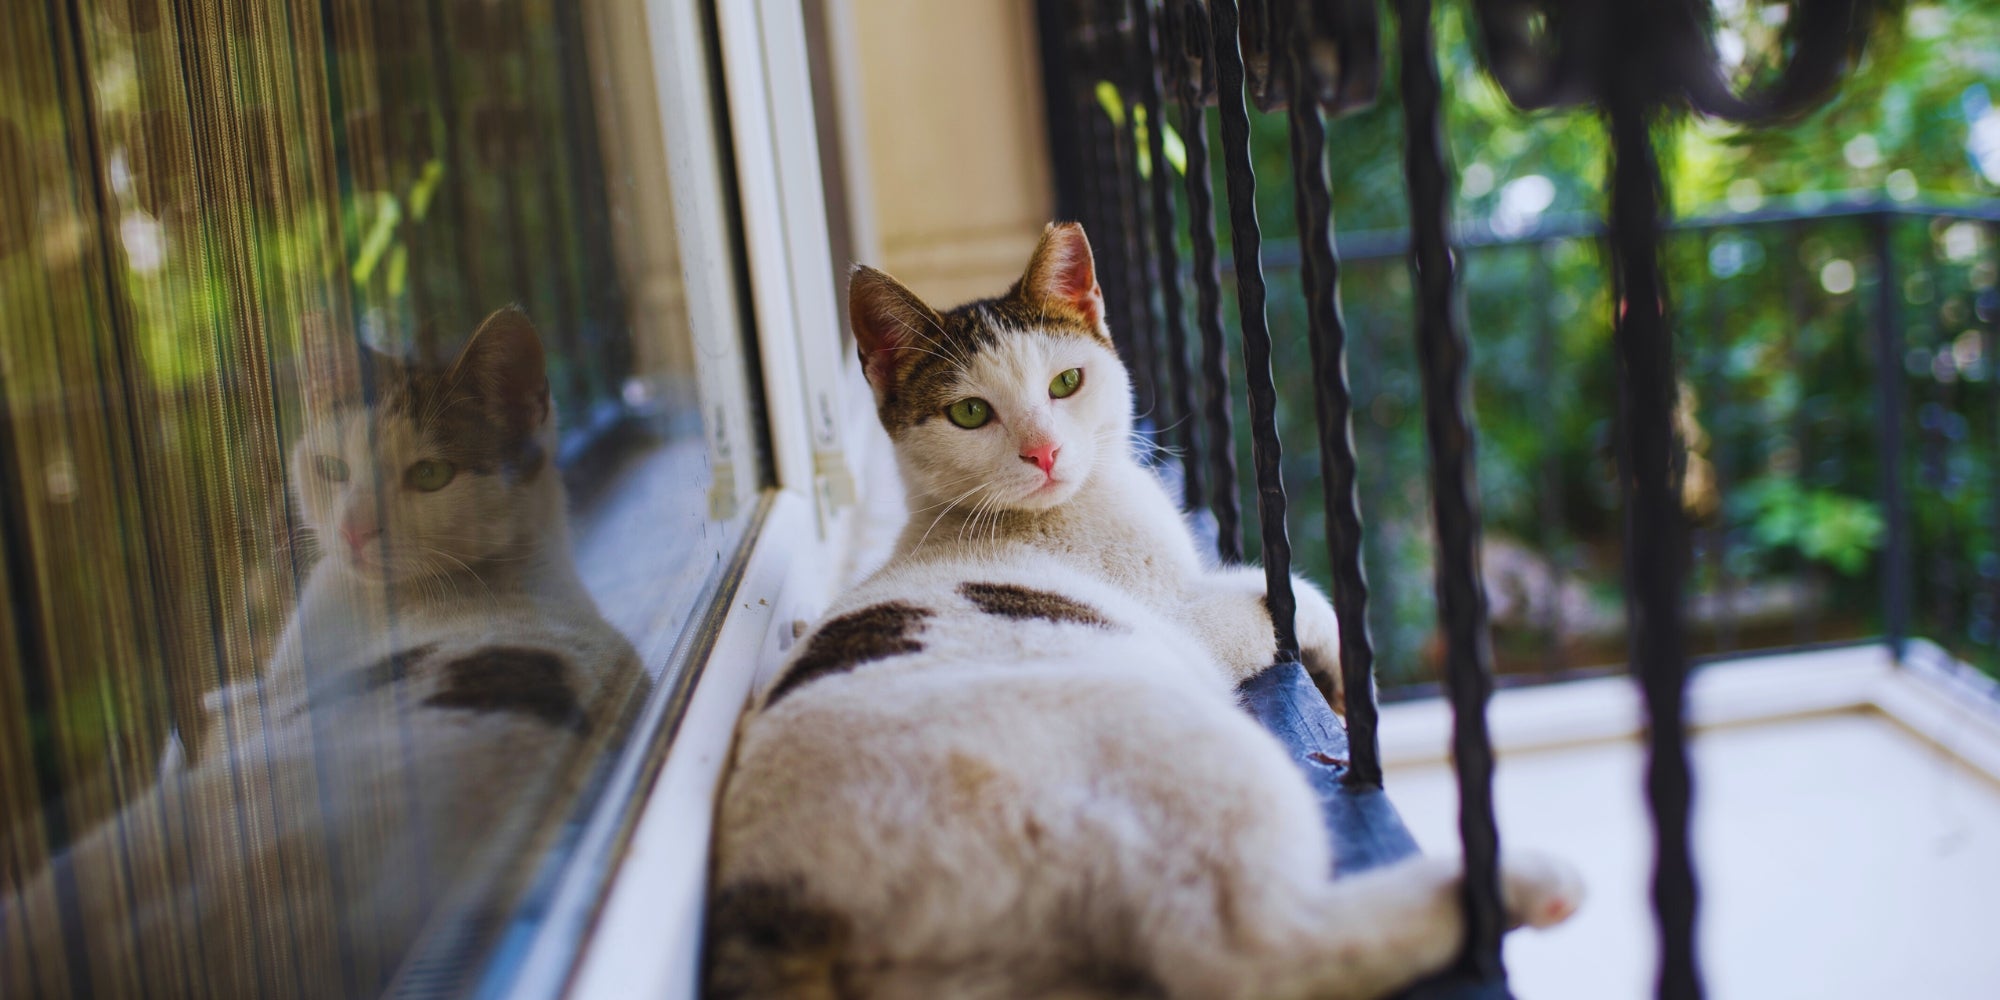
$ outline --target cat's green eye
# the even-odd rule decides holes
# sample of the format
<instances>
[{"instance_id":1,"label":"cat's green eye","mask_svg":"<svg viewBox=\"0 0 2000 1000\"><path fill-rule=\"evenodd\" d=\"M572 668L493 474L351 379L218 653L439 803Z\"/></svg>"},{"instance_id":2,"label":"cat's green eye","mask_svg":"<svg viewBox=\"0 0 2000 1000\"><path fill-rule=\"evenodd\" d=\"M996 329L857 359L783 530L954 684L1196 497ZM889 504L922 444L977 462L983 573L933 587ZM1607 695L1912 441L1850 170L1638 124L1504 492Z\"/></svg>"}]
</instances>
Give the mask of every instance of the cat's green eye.
<instances>
[{"instance_id":1,"label":"cat's green eye","mask_svg":"<svg viewBox=\"0 0 2000 1000\"><path fill-rule=\"evenodd\" d=\"M971 429L982 426L990 420L992 415L990 404L981 398L974 397L960 400L950 405L945 412L953 423L962 428Z\"/></svg>"},{"instance_id":2,"label":"cat's green eye","mask_svg":"<svg viewBox=\"0 0 2000 1000\"><path fill-rule=\"evenodd\" d=\"M1049 388L1050 397L1059 399L1065 398L1075 393L1082 384L1083 374L1081 368L1072 368L1062 372L1051 381Z\"/></svg>"},{"instance_id":3,"label":"cat's green eye","mask_svg":"<svg viewBox=\"0 0 2000 1000\"><path fill-rule=\"evenodd\" d=\"M440 489L452 481L456 472L456 468L447 462L425 459L412 464L406 471L404 479L407 487L424 492L431 492Z\"/></svg>"},{"instance_id":4,"label":"cat's green eye","mask_svg":"<svg viewBox=\"0 0 2000 1000\"><path fill-rule=\"evenodd\" d=\"M346 462L338 457L330 456L319 456L315 461L315 468L318 475L324 481L337 483L344 482L349 478L350 473Z\"/></svg>"}]
</instances>

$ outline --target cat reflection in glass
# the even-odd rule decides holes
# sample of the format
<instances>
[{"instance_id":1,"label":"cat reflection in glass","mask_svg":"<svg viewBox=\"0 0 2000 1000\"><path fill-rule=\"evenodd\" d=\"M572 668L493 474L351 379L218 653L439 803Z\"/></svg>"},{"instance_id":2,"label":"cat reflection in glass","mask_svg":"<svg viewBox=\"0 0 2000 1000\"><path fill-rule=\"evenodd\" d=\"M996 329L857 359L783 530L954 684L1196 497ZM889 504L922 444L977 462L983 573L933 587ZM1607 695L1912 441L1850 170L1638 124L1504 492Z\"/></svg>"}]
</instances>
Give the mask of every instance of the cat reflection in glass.
<instances>
[{"instance_id":1,"label":"cat reflection in glass","mask_svg":"<svg viewBox=\"0 0 2000 1000\"><path fill-rule=\"evenodd\" d=\"M1456 862L1422 858L1333 881L1319 802L1283 747L1235 703L1234 686L1272 663L1276 650L1260 569L1208 567L1167 491L1133 454L1130 380L1108 337L1090 249L1080 226L1049 227L1021 279L1004 296L938 312L883 272L857 268L850 288L851 321L881 421L892 440L913 513L887 566L842 597L800 641L743 721L720 813L707 949L707 988L712 997L1378 997L1447 966L1464 940ZM1518 851L1502 866L1503 893L1512 921L1543 927L1566 919L1581 899L1580 883L1568 864ZM1325 596L1299 580L1298 630L1308 668L1333 687L1338 627Z\"/></svg>"},{"instance_id":2,"label":"cat reflection in glass","mask_svg":"<svg viewBox=\"0 0 2000 1000\"><path fill-rule=\"evenodd\" d=\"M269 664L259 677L211 694L207 733L164 768L159 784L74 848L0 914L0 928L32 942L40 993L117 993L116 978L61 986L51 975L138 976L153 996L361 996L378 992L422 939L475 941L522 883L587 771L649 687L632 648L597 612L572 562L543 348L526 315L508 308L488 316L449 365L424 365L349 345L308 355L307 428L289 453L293 507L319 552ZM91 962L65 968L65 935ZM74 920L63 920L58 893L70 896Z\"/></svg>"}]
</instances>

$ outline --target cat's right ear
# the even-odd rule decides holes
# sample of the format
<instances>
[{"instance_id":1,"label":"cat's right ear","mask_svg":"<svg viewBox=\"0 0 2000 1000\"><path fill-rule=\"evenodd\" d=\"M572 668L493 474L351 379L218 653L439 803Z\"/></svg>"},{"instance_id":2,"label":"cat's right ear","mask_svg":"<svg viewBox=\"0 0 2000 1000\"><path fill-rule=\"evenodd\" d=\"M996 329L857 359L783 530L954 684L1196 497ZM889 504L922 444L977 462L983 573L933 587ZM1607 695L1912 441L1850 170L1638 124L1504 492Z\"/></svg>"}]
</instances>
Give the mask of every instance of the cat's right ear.
<instances>
[{"instance_id":1,"label":"cat's right ear","mask_svg":"<svg viewBox=\"0 0 2000 1000\"><path fill-rule=\"evenodd\" d=\"M552 411L545 353L533 323L522 309L510 306L492 312L473 333L449 371L448 380L454 384L464 384L478 393L497 425L518 436L532 435L546 422Z\"/></svg>"},{"instance_id":2,"label":"cat's right ear","mask_svg":"<svg viewBox=\"0 0 2000 1000\"><path fill-rule=\"evenodd\" d=\"M892 391L901 373L916 359L933 348L927 347L942 327L942 318L907 288L882 271L858 264L851 275L849 289L850 320L865 375L878 395Z\"/></svg>"},{"instance_id":3,"label":"cat's right ear","mask_svg":"<svg viewBox=\"0 0 2000 1000\"><path fill-rule=\"evenodd\" d=\"M1074 222L1048 224L1015 291L1043 314L1065 314L1081 322L1108 342L1109 336L1105 323L1103 296L1096 276L1093 255L1082 225Z\"/></svg>"}]
</instances>

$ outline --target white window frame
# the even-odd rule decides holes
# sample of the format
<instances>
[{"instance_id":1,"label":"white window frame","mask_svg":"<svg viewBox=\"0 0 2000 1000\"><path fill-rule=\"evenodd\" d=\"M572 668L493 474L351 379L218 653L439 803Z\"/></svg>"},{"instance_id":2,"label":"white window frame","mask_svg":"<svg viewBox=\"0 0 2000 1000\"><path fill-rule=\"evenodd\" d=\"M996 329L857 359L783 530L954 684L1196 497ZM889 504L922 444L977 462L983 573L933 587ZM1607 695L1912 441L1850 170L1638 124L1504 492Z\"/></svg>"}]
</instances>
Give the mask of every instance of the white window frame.
<instances>
[{"instance_id":1,"label":"white window frame","mask_svg":"<svg viewBox=\"0 0 2000 1000\"><path fill-rule=\"evenodd\" d=\"M579 844L578 857L616 865L607 885L582 876L561 887L552 912L571 926L543 930L507 990L517 996L690 997L697 995L714 809L739 714L757 683L774 669L790 643L792 621L815 618L832 593L855 515L855 478L877 436L855 432L864 389L857 362L842 349L844 320L837 310L802 10L795 0L714 0L721 73L712 73L703 0L648 0L646 13L690 309L697 335L740 336L731 236L740 224L754 324L776 484L761 497L743 550L716 587L720 616L681 641L695 652L651 703L633 741L609 787L644 797L637 809L601 810ZM741 215L732 221L715 142L716 78L722 81Z\"/></svg>"}]
</instances>

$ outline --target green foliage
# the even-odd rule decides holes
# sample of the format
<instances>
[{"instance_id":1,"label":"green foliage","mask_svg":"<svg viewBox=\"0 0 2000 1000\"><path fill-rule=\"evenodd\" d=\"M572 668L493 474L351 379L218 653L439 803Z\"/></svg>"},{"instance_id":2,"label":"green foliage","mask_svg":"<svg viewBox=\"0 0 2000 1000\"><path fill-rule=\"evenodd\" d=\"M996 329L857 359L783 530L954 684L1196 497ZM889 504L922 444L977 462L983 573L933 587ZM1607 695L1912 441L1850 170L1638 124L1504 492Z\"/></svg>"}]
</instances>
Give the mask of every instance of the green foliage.
<instances>
[{"instance_id":1,"label":"green foliage","mask_svg":"<svg viewBox=\"0 0 2000 1000\"><path fill-rule=\"evenodd\" d=\"M1662 251L1675 317L1691 466L1706 476L1687 496L1697 549L1692 589L1803 579L1819 581L1826 634L1852 635L1880 627L1880 579L1886 547L1873 337L1881 265L1865 224L1836 219L1785 226L1732 226L1671 232ZM1612 295L1600 246L1590 238L1461 251L1462 320L1470 340L1479 498L1489 536L1520 541L1593 596L1616 593L1621 543L1613 441ZM1789 124L1749 128L1681 116L1657 132L1675 216L1714 216L1856 196L1950 205L1996 195L1967 152L1976 93L2000 94L2000 5L1971 0L1889 5L1861 61L1827 104ZM1371 592L1370 620L1386 681L1422 679L1433 617L1425 450L1407 267L1400 255L1366 258L1354 250L1371 233L1404 229L1408 215L1393 29L1385 23L1383 91L1375 105L1330 122L1327 162L1343 255L1340 280ZM1999 598L2000 548L2000 487L1994 483L2000 408L1991 361L1960 370L1930 362L2000 321L1990 233L1972 256L1945 254L1946 225L1918 217L1895 227L1893 256L1911 357L1904 454L1928 455L1911 502L1917 605L1950 608L1922 627L1945 642L1969 626L1977 643L2000 642ZM1530 236L1540 224L1602 217L1608 151L1600 119L1588 108L1522 113L1511 106L1477 61L1468 4L1445 4L1436 15L1447 144L1454 163L1456 218ZM1252 111L1252 155L1263 234L1294 558L1309 577L1329 578L1305 312L1289 248L1297 236L1287 117ZM1725 11L1718 25L1746 43L1738 86L1765 80L1783 53L1764 4ZM1216 111L1208 115L1219 239L1230 239ZM1239 350L1232 282L1224 279L1231 357ZM1248 431L1239 406L1235 446L1247 470ZM1240 494L1246 516L1256 508L1246 476ZM1245 550L1258 546L1252 514ZM1242 400L1240 361L1231 372Z\"/></svg>"},{"instance_id":2,"label":"green foliage","mask_svg":"<svg viewBox=\"0 0 2000 1000\"><path fill-rule=\"evenodd\" d=\"M1807 488L1795 478L1771 476L1742 484L1728 500L1732 518L1747 525L1756 544L1766 552L1792 550L1811 560L1832 566L1845 576L1856 576L1866 568L1869 558L1880 548L1886 527L1876 505L1832 490Z\"/></svg>"},{"instance_id":3,"label":"green foliage","mask_svg":"<svg viewBox=\"0 0 2000 1000\"><path fill-rule=\"evenodd\" d=\"M1132 105L1133 137L1137 152L1137 167L1141 178L1151 178L1151 150L1147 110L1143 104ZM1123 128L1126 120L1126 107L1124 99L1114 83L1100 80L1094 87L1094 95L1100 107L1116 128ZM1162 150L1170 166L1179 174L1186 174L1186 149L1180 134L1170 123L1162 122Z\"/></svg>"}]
</instances>

